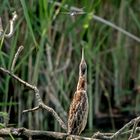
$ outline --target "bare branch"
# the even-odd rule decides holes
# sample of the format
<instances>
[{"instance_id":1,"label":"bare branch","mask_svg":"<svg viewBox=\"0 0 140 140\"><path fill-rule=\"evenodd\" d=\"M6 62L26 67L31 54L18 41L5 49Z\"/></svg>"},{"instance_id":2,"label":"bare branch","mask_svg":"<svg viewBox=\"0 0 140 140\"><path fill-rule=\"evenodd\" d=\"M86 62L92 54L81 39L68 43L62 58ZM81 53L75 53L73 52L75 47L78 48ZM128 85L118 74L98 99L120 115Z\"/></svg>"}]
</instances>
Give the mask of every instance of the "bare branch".
<instances>
[{"instance_id":1,"label":"bare branch","mask_svg":"<svg viewBox=\"0 0 140 140\"><path fill-rule=\"evenodd\" d=\"M14 57L11 68L11 72L15 71L14 70L15 65L18 57L21 52L24 48L23 46L20 46L17 51Z\"/></svg>"},{"instance_id":2,"label":"bare branch","mask_svg":"<svg viewBox=\"0 0 140 140\"><path fill-rule=\"evenodd\" d=\"M29 112L38 110L40 108L44 109L52 113L52 114L59 123L62 128L66 131L67 131L67 128L65 124L55 111L51 108L44 104L40 96L39 91L36 86L34 86L26 82L15 75L9 71L1 67L0 66L0 70L8 74L13 78L15 79L22 84L33 90L34 90L35 95L38 105L38 106L32 109L26 110L23 112Z\"/></svg>"},{"instance_id":3,"label":"bare branch","mask_svg":"<svg viewBox=\"0 0 140 140\"><path fill-rule=\"evenodd\" d=\"M132 139L134 136L136 132L136 128L140 120L140 117L139 117L135 119L135 122L133 126L131 134L129 138L130 139Z\"/></svg>"},{"instance_id":4,"label":"bare branch","mask_svg":"<svg viewBox=\"0 0 140 140\"><path fill-rule=\"evenodd\" d=\"M12 16L13 14L13 16L11 20L10 21L10 29L9 33L8 33L4 35L6 38L10 38L13 34L14 28L14 22L15 22L17 18L17 13L15 12L17 11L13 12Z\"/></svg>"},{"instance_id":5,"label":"bare branch","mask_svg":"<svg viewBox=\"0 0 140 140\"><path fill-rule=\"evenodd\" d=\"M22 113L32 112L37 110L41 108L38 106L36 107L35 107L31 109L24 110Z\"/></svg>"},{"instance_id":6,"label":"bare branch","mask_svg":"<svg viewBox=\"0 0 140 140\"><path fill-rule=\"evenodd\" d=\"M34 86L32 85L31 85L20 78L12 73L8 70L4 69L5 68L0 67L0 70L4 72L5 73L6 73L11 76L11 77L15 79L22 84L27 87L35 91L38 89Z\"/></svg>"},{"instance_id":7,"label":"bare branch","mask_svg":"<svg viewBox=\"0 0 140 140\"><path fill-rule=\"evenodd\" d=\"M17 18L17 14L16 11L12 13L12 19L9 21L10 23L9 27L10 25L9 29L10 27L9 31L10 29L9 33L4 33L4 30L3 29L1 17L0 18L0 39L4 34L4 37L9 38L13 35L14 29L14 24Z\"/></svg>"},{"instance_id":8,"label":"bare branch","mask_svg":"<svg viewBox=\"0 0 140 140\"><path fill-rule=\"evenodd\" d=\"M115 140L115 138L111 139L110 136L114 134L112 133L102 133L98 132L93 135L95 136L96 134L96 139L95 137L89 138L91 137L85 137L73 135L69 135L66 133L55 132L49 131L32 130L24 128L4 128L0 129L0 137L7 138L5 137L10 137L10 135L9 135L10 133L13 137L22 138L26 138L39 139L43 140L50 139L63 139L72 138L74 140L78 140L76 139L81 140ZM139 140L140 138L140 136L137 137L130 140ZM136 129L138 134L140 132L140 128L138 127ZM123 133L119 136L123 136L124 135ZM131 134L129 133L133 130L130 130L128 134ZM98 134L98 138L97 136Z\"/></svg>"},{"instance_id":9,"label":"bare branch","mask_svg":"<svg viewBox=\"0 0 140 140\"><path fill-rule=\"evenodd\" d=\"M129 140L140 140L140 136L137 137L132 139Z\"/></svg>"},{"instance_id":10,"label":"bare branch","mask_svg":"<svg viewBox=\"0 0 140 140\"><path fill-rule=\"evenodd\" d=\"M125 129L128 128L133 125L136 121L140 119L140 117L136 117L138 118L133 119L122 127L122 128L115 133L113 133L115 134L111 136L111 139L117 138L120 134L122 134Z\"/></svg>"},{"instance_id":11,"label":"bare branch","mask_svg":"<svg viewBox=\"0 0 140 140\"><path fill-rule=\"evenodd\" d=\"M112 140L110 138L113 134L114 133L109 134L105 133L97 132L91 137L94 138L106 140Z\"/></svg>"},{"instance_id":12,"label":"bare branch","mask_svg":"<svg viewBox=\"0 0 140 140\"><path fill-rule=\"evenodd\" d=\"M66 131L67 131L67 128L65 124L62 120L54 110L55 109L53 109L50 107L46 105L42 102L41 103L40 101L38 106L31 109L24 110L23 113L29 112L33 112L41 108L46 110L51 113L54 117L59 123L62 128Z\"/></svg>"},{"instance_id":13,"label":"bare branch","mask_svg":"<svg viewBox=\"0 0 140 140\"><path fill-rule=\"evenodd\" d=\"M126 131L121 134L123 135L130 135L132 133L133 129ZM139 133L140 133L140 127L136 127L136 131L134 132Z\"/></svg>"},{"instance_id":14,"label":"bare branch","mask_svg":"<svg viewBox=\"0 0 140 140\"><path fill-rule=\"evenodd\" d=\"M139 122L140 120L140 116L138 117L133 119L122 127L122 128L117 131L118 132L112 133L101 133L99 132L95 133L92 137L94 138L106 140L115 140L119 137L122 136L131 134L130 135L131 137L132 134L132 132L134 136L135 133L139 133L140 131L140 127L135 127L137 126L134 127L130 130L125 132L124 130L127 129L129 129L130 126L134 125L134 124ZM137 140L137 138L133 139L128 138L130 139L128 140Z\"/></svg>"},{"instance_id":15,"label":"bare branch","mask_svg":"<svg viewBox=\"0 0 140 140\"><path fill-rule=\"evenodd\" d=\"M52 113L52 114L59 123L62 128L66 131L67 131L67 126L65 124L54 110L55 109L50 108L52 107L47 106L43 103L39 105L42 107L40 108L42 108Z\"/></svg>"},{"instance_id":16,"label":"bare branch","mask_svg":"<svg viewBox=\"0 0 140 140\"><path fill-rule=\"evenodd\" d=\"M122 33L138 42L140 42L140 38L127 31L111 22L98 16L94 14L93 17L93 19L109 26L117 30ZM70 11L75 11L71 13L69 14L73 16L75 15L80 14L85 14L86 12L82 9L72 6L73 7L70 7ZM55 2L51 0L48 1L51 3L53 2L55 5L62 7L61 6L64 8L68 8L70 6L67 5L62 6L62 4L58 2L55 1ZM90 12L89 14L91 14Z\"/></svg>"},{"instance_id":17,"label":"bare branch","mask_svg":"<svg viewBox=\"0 0 140 140\"><path fill-rule=\"evenodd\" d=\"M32 130L31 130L24 128L2 128L4 129L0 129L0 137L10 137L10 135L9 135L10 133L13 137L22 138L30 138L30 137L35 140L36 139L46 140L47 139L66 139L68 137L72 138L74 140L96 140L98 139L88 138L90 137L85 137L73 135L69 135L66 133L55 132L49 131Z\"/></svg>"}]
</instances>

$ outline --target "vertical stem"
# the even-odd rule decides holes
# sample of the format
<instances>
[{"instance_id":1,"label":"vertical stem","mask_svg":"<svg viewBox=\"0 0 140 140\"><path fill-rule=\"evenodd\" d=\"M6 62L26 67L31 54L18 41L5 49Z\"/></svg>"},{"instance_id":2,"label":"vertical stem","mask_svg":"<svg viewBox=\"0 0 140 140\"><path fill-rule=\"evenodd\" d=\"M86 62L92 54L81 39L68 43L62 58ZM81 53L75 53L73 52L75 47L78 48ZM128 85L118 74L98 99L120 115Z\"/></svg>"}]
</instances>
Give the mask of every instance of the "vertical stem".
<instances>
[{"instance_id":1,"label":"vertical stem","mask_svg":"<svg viewBox=\"0 0 140 140\"><path fill-rule=\"evenodd\" d=\"M88 123L90 131L91 130L93 130L93 115L94 111L93 102L93 95L92 82L92 70L91 66L93 65L90 64L88 68L89 68L88 71L88 76L89 74L88 79L88 86L89 84L87 92L89 99L88 97L89 101L89 118L88 116L89 123Z\"/></svg>"},{"instance_id":2,"label":"vertical stem","mask_svg":"<svg viewBox=\"0 0 140 140\"><path fill-rule=\"evenodd\" d=\"M96 56L96 64L95 68L96 66L95 80L95 95L94 100L95 104L94 102L95 108L94 106L95 110L95 114L96 116L99 112L99 108L100 98L99 83L99 79L100 65L100 61L99 63L100 59L99 56Z\"/></svg>"}]
</instances>

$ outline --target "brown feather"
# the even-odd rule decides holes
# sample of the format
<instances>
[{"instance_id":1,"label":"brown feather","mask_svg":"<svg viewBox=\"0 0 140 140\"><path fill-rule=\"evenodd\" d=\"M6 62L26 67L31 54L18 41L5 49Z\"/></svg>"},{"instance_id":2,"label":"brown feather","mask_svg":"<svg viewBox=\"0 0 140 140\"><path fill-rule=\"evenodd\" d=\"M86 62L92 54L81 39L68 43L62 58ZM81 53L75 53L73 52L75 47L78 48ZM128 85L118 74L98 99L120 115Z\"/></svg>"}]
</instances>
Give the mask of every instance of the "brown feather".
<instances>
[{"instance_id":1,"label":"brown feather","mask_svg":"<svg viewBox=\"0 0 140 140\"><path fill-rule=\"evenodd\" d=\"M79 135L81 132L85 127L86 122L83 121L87 121L87 117L88 113L84 113L87 111L84 109L88 109L88 104L87 95L85 91L83 90L79 91L77 91L74 95L72 102L70 106L69 116L68 121L68 134L72 134Z\"/></svg>"},{"instance_id":2,"label":"brown feather","mask_svg":"<svg viewBox=\"0 0 140 140\"><path fill-rule=\"evenodd\" d=\"M87 67L86 63L84 59L84 50L82 50L82 57L81 62L79 66L79 78L77 86L77 89L74 95L72 102L70 106L68 120L68 134L78 135L83 131L85 127L87 122L88 110L88 100L86 90L87 92Z\"/></svg>"}]
</instances>

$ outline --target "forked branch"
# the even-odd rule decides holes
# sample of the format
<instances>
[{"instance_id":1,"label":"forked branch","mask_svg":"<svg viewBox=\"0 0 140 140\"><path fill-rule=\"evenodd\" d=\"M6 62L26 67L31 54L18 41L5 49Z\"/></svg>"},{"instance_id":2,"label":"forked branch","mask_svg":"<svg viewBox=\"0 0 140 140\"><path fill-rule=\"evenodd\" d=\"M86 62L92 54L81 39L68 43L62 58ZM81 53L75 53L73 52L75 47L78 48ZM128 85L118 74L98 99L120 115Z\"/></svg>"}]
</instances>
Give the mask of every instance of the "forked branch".
<instances>
[{"instance_id":1,"label":"forked branch","mask_svg":"<svg viewBox=\"0 0 140 140\"><path fill-rule=\"evenodd\" d=\"M50 107L44 104L40 96L38 88L36 86L32 85L25 81L20 78L13 73L13 70L17 59L19 55L19 54L23 48L23 46L19 47L19 48L14 57L11 69L11 71L8 70L2 67L0 67L0 71L1 71L9 75L20 83L32 90L34 91L37 103L38 103L38 106L31 109L25 110L24 109L23 113L28 112L35 111L41 108L42 109L44 109L50 112L58 122L62 128L66 131L67 131L67 129L66 125L55 111Z\"/></svg>"}]
</instances>

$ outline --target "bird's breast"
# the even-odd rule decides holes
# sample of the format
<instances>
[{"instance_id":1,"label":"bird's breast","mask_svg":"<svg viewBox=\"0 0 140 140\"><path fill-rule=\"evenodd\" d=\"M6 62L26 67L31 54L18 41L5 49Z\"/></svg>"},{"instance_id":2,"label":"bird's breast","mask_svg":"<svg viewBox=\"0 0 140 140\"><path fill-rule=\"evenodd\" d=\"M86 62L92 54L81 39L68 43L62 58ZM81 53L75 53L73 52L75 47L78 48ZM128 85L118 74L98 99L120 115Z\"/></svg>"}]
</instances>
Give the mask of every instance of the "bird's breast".
<instances>
[{"instance_id":1,"label":"bird's breast","mask_svg":"<svg viewBox=\"0 0 140 140\"><path fill-rule=\"evenodd\" d=\"M71 134L80 134L83 129L85 128L87 120L88 112L88 101L87 94L85 90L80 90L82 91L77 91L74 95L72 102L70 106L68 120L68 133Z\"/></svg>"}]
</instances>

